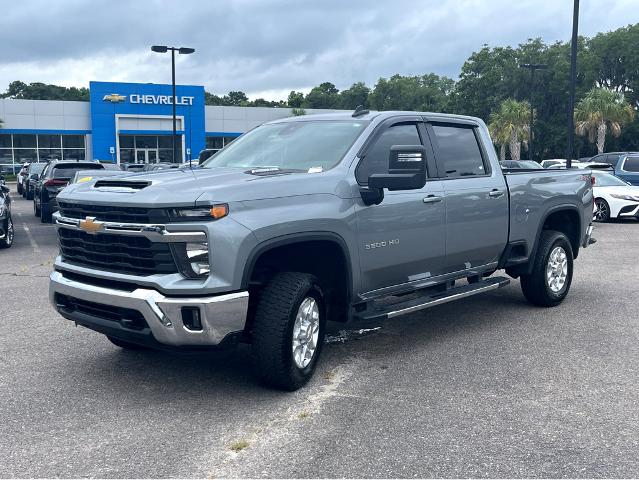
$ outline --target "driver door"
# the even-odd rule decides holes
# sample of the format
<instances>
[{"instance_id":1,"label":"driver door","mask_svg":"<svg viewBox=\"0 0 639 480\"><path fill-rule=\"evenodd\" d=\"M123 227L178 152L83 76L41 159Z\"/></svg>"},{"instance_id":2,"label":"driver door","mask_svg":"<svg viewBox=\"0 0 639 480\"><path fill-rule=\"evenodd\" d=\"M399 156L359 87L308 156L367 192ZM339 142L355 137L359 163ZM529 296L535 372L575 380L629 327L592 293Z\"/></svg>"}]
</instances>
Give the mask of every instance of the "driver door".
<instances>
[{"instance_id":1,"label":"driver door","mask_svg":"<svg viewBox=\"0 0 639 480\"><path fill-rule=\"evenodd\" d=\"M433 155L426 131L420 119L416 117L396 119L381 126L370 145L366 147L356 171L356 178L360 186L366 186L369 174L378 173L388 173L390 150L392 145L425 145L429 164L426 185L422 189L390 191L385 188L383 201L376 205L367 205L360 199L355 200L357 234L363 292L370 292L390 287L389 292L406 283L419 283L444 272L445 263L445 201L442 182L436 178Z\"/></svg>"}]
</instances>

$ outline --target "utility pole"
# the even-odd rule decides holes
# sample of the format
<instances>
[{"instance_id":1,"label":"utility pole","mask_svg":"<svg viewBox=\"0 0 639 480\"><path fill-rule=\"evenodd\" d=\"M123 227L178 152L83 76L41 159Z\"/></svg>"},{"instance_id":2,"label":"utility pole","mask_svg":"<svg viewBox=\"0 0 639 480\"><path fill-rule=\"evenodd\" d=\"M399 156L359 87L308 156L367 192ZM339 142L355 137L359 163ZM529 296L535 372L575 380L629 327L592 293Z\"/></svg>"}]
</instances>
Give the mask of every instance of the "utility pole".
<instances>
[{"instance_id":1,"label":"utility pole","mask_svg":"<svg viewBox=\"0 0 639 480\"><path fill-rule=\"evenodd\" d=\"M566 168L571 168L573 152L574 126L574 105L575 99L576 77L577 46L578 36L579 0L574 0L573 11L573 23L571 45L571 59L570 82L569 104L568 111L568 141L566 157Z\"/></svg>"},{"instance_id":2,"label":"utility pole","mask_svg":"<svg viewBox=\"0 0 639 480\"><path fill-rule=\"evenodd\" d=\"M533 101L534 81L535 71L537 70L546 69L548 66L545 64L538 64L529 63L525 64L520 64L519 67L531 70L531 83L529 96L530 112L530 125L529 129L530 133L529 137L529 143L528 147L530 160L534 160L533 155L533 136L534 114Z\"/></svg>"}]
</instances>

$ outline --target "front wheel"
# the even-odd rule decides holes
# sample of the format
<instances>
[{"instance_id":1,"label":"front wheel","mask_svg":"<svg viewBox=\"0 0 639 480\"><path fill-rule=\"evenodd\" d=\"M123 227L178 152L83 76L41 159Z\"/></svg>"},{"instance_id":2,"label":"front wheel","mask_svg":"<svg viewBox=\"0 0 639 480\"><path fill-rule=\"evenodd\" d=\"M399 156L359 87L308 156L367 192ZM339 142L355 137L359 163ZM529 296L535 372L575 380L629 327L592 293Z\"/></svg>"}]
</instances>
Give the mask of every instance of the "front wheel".
<instances>
[{"instance_id":1,"label":"front wheel","mask_svg":"<svg viewBox=\"0 0 639 480\"><path fill-rule=\"evenodd\" d=\"M8 248L12 246L14 238L14 227L11 216L9 214L5 221L4 230L4 237L0 241L0 248Z\"/></svg>"},{"instance_id":2,"label":"front wheel","mask_svg":"<svg viewBox=\"0 0 639 480\"><path fill-rule=\"evenodd\" d=\"M597 198L595 201L595 208L594 217L595 221L600 222L608 222L611 217L611 213L609 204L605 200L601 198Z\"/></svg>"},{"instance_id":3,"label":"front wheel","mask_svg":"<svg viewBox=\"0 0 639 480\"><path fill-rule=\"evenodd\" d=\"M40 209L37 203L36 197L34 196L33 202L33 206L34 216L39 217L40 217L41 211L40 213Z\"/></svg>"},{"instance_id":4,"label":"front wheel","mask_svg":"<svg viewBox=\"0 0 639 480\"><path fill-rule=\"evenodd\" d=\"M563 233L550 230L546 230L542 232L536 256L532 261L534 262L531 274L521 276L521 286L523 294L529 302L535 305L549 307L559 305L566 297L570 288L573 272L573 253L571 245L568 239Z\"/></svg>"},{"instance_id":5,"label":"front wheel","mask_svg":"<svg viewBox=\"0 0 639 480\"><path fill-rule=\"evenodd\" d=\"M308 274L292 272L279 273L271 279L261 294L258 303L253 324L252 337L253 363L258 377L267 385L286 390L293 391L304 385L312 376L323 346L326 321L326 310L324 297L317 278Z\"/></svg>"}]
</instances>

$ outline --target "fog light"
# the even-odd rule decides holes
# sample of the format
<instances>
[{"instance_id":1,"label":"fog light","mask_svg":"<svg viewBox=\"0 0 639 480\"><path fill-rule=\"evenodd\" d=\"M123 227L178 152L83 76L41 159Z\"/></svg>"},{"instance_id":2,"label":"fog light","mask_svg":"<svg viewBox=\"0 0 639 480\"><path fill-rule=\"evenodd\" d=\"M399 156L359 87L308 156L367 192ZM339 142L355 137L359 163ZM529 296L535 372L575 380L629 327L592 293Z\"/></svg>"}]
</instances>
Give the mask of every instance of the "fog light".
<instances>
[{"instance_id":1,"label":"fog light","mask_svg":"<svg viewBox=\"0 0 639 480\"><path fill-rule=\"evenodd\" d=\"M200 316L200 311L198 307L182 307L182 321L185 328L192 331L202 331L203 329Z\"/></svg>"},{"instance_id":2,"label":"fog light","mask_svg":"<svg viewBox=\"0 0 639 480\"><path fill-rule=\"evenodd\" d=\"M194 273L198 276L208 274L210 270L208 251L208 242L200 242L198 243L187 243L185 247L187 258Z\"/></svg>"}]
</instances>

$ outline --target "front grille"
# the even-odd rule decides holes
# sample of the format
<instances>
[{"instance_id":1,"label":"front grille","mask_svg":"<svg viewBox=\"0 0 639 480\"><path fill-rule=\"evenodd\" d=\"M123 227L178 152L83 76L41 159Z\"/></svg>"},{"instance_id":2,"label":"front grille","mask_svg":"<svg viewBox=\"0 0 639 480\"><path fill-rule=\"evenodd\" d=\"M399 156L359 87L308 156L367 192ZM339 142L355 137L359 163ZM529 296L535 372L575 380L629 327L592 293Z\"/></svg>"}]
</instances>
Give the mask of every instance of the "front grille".
<instances>
[{"instance_id":1,"label":"front grille","mask_svg":"<svg viewBox=\"0 0 639 480\"><path fill-rule=\"evenodd\" d=\"M58 231L61 255L64 261L81 266L119 273L145 276L147 275L177 273L178 270L168 244L164 243L155 243L144 237L108 234L104 233L93 235L84 232L61 227Z\"/></svg>"},{"instance_id":2,"label":"front grille","mask_svg":"<svg viewBox=\"0 0 639 480\"><path fill-rule=\"evenodd\" d=\"M61 309L71 313L76 312L102 319L119 323L126 328L140 331L149 327L142 313L137 310L92 302L61 294L56 292L55 297L56 305Z\"/></svg>"},{"instance_id":3,"label":"front grille","mask_svg":"<svg viewBox=\"0 0 639 480\"><path fill-rule=\"evenodd\" d=\"M79 219L84 219L88 216L95 217L100 221L109 222L156 224L163 224L169 221L168 213L165 209L132 207L117 207L106 205L93 205L72 203L72 202L61 201L58 206L60 215L64 217Z\"/></svg>"}]
</instances>

